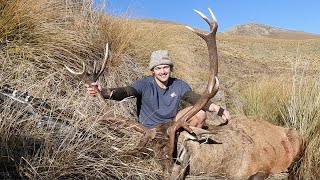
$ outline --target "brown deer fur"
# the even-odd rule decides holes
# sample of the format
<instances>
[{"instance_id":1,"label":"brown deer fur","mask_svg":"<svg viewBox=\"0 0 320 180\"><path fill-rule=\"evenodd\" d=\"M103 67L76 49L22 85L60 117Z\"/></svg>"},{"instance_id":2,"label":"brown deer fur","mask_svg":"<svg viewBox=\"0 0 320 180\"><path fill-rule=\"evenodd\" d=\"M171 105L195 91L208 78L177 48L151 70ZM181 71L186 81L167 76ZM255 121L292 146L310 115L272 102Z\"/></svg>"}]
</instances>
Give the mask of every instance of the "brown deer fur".
<instances>
[{"instance_id":1,"label":"brown deer fur","mask_svg":"<svg viewBox=\"0 0 320 180\"><path fill-rule=\"evenodd\" d=\"M186 142L184 147L187 152L182 164L188 164L186 161L189 161L189 174L193 175L216 176L226 176L230 179L247 179L252 178L256 175L264 174L266 176L286 171L293 162L297 160L302 156L304 148L303 138L297 131L291 128L286 128L274 125L263 120L250 117L241 116L239 117L232 118L227 125L219 127L213 130L216 134L210 136L210 138L217 142L216 144L210 144L200 143L196 141L190 141ZM187 133L184 131L179 139L182 141ZM180 167L179 171L185 167ZM177 172L177 167L174 168Z\"/></svg>"}]
</instances>

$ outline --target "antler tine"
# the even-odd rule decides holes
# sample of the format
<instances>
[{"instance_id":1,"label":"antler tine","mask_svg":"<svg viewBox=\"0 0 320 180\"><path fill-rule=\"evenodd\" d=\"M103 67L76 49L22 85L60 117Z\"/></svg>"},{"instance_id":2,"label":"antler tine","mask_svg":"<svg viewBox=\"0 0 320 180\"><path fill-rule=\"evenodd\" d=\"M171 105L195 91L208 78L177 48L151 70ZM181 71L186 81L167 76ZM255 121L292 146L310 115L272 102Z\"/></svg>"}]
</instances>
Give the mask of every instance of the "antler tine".
<instances>
[{"instance_id":1,"label":"antler tine","mask_svg":"<svg viewBox=\"0 0 320 180\"><path fill-rule=\"evenodd\" d=\"M193 28L189 26L184 26L187 28L192 31L196 33L194 28Z\"/></svg>"},{"instance_id":2,"label":"antler tine","mask_svg":"<svg viewBox=\"0 0 320 180\"><path fill-rule=\"evenodd\" d=\"M71 73L77 75L83 75L84 74L86 70L86 66L84 62L82 62L82 64L83 68L81 72L77 72L73 70L69 67L65 65L65 68Z\"/></svg>"},{"instance_id":3,"label":"antler tine","mask_svg":"<svg viewBox=\"0 0 320 180\"><path fill-rule=\"evenodd\" d=\"M208 17L206 16L201 12L197 10L193 10L204 19L210 27L210 31L214 31L212 30L217 29L218 25L218 24L217 20L215 16L210 8L208 8L208 9L213 20L214 21L210 21Z\"/></svg>"},{"instance_id":4,"label":"antler tine","mask_svg":"<svg viewBox=\"0 0 320 180\"><path fill-rule=\"evenodd\" d=\"M197 10L193 10L199 15L206 21L210 28L210 32L207 34L205 34L201 33L193 28L192 28L188 26L184 26L187 28L192 31L196 34L202 38L206 41L206 42L211 40L209 39L213 37L215 38L215 37L211 35L215 35L218 27L218 23L216 18L214 14L210 8L208 8L209 11L213 20L212 21L206 16L201 12ZM215 39L214 40L215 42Z\"/></svg>"},{"instance_id":5,"label":"antler tine","mask_svg":"<svg viewBox=\"0 0 320 180\"><path fill-rule=\"evenodd\" d=\"M216 17L210 8L208 8L208 9L213 20L215 22L218 24L217 18Z\"/></svg>"},{"instance_id":6,"label":"antler tine","mask_svg":"<svg viewBox=\"0 0 320 180\"><path fill-rule=\"evenodd\" d=\"M108 42L106 45L105 51L105 55L103 60L102 65L100 69L97 68L97 61L94 61L93 65L93 69L92 73L87 72L87 70L84 62L82 62L83 64L83 70L81 72L77 72L73 70L67 66L65 66L66 69L73 74L78 75L85 75L84 78L85 82L90 84L92 82L96 82L105 69L106 67L108 56Z\"/></svg>"},{"instance_id":7,"label":"antler tine","mask_svg":"<svg viewBox=\"0 0 320 180\"><path fill-rule=\"evenodd\" d=\"M211 22L207 17L208 16L206 16L201 12L197 10L193 10L204 19L210 27L210 30L213 29L213 26Z\"/></svg>"},{"instance_id":8,"label":"antler tine","mask_svg":"<svg viewBox=\"0 0 320 180\"><path fill-rule=\"evenodd\" d=\"M98 74L98 77L102 74L106 67L107 63L109 49L108 48L108 44L107 42L105 49L105 54L103 62L100 70Z\"/></svg>"}]
</instances>

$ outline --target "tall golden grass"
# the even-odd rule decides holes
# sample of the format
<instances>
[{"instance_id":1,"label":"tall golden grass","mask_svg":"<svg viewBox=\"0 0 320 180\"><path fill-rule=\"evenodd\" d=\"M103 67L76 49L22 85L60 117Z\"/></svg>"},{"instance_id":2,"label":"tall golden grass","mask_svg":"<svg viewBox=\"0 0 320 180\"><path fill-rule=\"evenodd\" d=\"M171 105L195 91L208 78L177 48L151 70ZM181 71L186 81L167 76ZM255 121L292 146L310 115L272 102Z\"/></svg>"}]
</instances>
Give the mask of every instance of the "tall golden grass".
<instances>
[{"instance_id":1,"label":"tall golden grass","mask_svg":"<svg viewBox=\"0 0 320 180\"><path fill-rule=\"evenodd\" d=\"M300 171L303 179L319 179L320 163L319 155L320 155L319 147L320 141L319 137L320 129L320 110L319 112L320 104L320 80L318 77L314 78L309 78L305 76L296 76L293 80L293 86L290 97L286 107L286 111L284 119L286 124L289 126L297 128L303 135L306 140L306 148L304 157L302 161L302 166Z\"/></svg>"},{"instance_id":2,"label":"tall golden grass","mask_svg":"<svg viewBox=\"0 0 320 180\"><path fill-rule=\"evenodd\" d=\"M245 115L252 116L258 116L269 120L277 124L281 124L282 120L281 111L284 106L285 106L290 94L290 87L292 85L288 82L288 78L280 77L274 77L266 76L257 81L252 82L247 86L239 91L244 100L244 103L241 110L235 110L240 114L242 110Z\"/></svg>"}]
</instances>

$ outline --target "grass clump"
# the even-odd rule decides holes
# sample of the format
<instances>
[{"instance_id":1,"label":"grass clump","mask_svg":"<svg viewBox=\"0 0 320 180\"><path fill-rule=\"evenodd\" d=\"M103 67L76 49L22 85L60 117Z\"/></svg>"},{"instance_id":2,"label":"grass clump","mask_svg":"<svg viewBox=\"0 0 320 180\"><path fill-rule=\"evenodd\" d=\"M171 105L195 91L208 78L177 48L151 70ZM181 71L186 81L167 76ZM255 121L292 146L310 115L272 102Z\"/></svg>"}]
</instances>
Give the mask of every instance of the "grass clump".
<instances>
[{"instance_id":1,"label":"grass clump","mask_svg":"<svg viewBox=\"0 0 320 180\"><path fill-rule=\"evenodd\" d=\"M293 80L293 87L290 98L287 104L284 119L285 124L291 127L295 127L299 131L302 133L306 141L306 146L305 153L300 170L300 172L302 179L319 179L320 177L318 172L320 171L319 147L320 141L319 137L320 129L320 110L319 112L320 104L320 81L319 77L312 78L304 76L301 77L295 76Z\"/></svg>"},{"instance_id":2,"label":"grass clump","mask_svg":"<svg viewBox=\"0 0 320 180\"><path fill-rule=\"evenodd\" d=\"M283 77L277 77L277 78L265 76L258 81L250 82L242 89L240 91L241 97L245 100L241 108L234 110L238 113L243 113L248 116L257 116L262 118L267 119L277 124L282 124L283 120L282 121L281 110L285 105L290 95L290 85L287 78Z\"/></svg>"}]
</instances>

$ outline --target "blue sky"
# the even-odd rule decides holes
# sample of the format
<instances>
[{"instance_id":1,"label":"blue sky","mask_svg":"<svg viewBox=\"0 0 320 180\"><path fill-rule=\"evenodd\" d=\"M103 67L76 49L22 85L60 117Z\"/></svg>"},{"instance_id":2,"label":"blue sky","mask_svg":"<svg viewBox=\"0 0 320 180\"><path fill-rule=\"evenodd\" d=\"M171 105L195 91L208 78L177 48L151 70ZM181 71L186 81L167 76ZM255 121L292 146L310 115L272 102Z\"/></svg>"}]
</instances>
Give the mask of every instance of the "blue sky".
<instances>
[{"instance_id":1,"label":"blue sky","mask_svg":"<svg viewBox=\"0 0 320 180\"><path fill-rule=\"evenodd\" d=\"M219 27L218 31L224 30L236 25L251 22L255 22L291 30L299 30L313 33L320 34L320 0L107 0L107 11L114 15L118 16L124 14L129 14L131 18L152 18L172 21L177 22L207 30L208 26L192 9L197 9L209 16L207 8L210 7L213 11L217 18L219 23ZM101 0L94 0L97 2Z\"/></svg>"}]
</instances>

